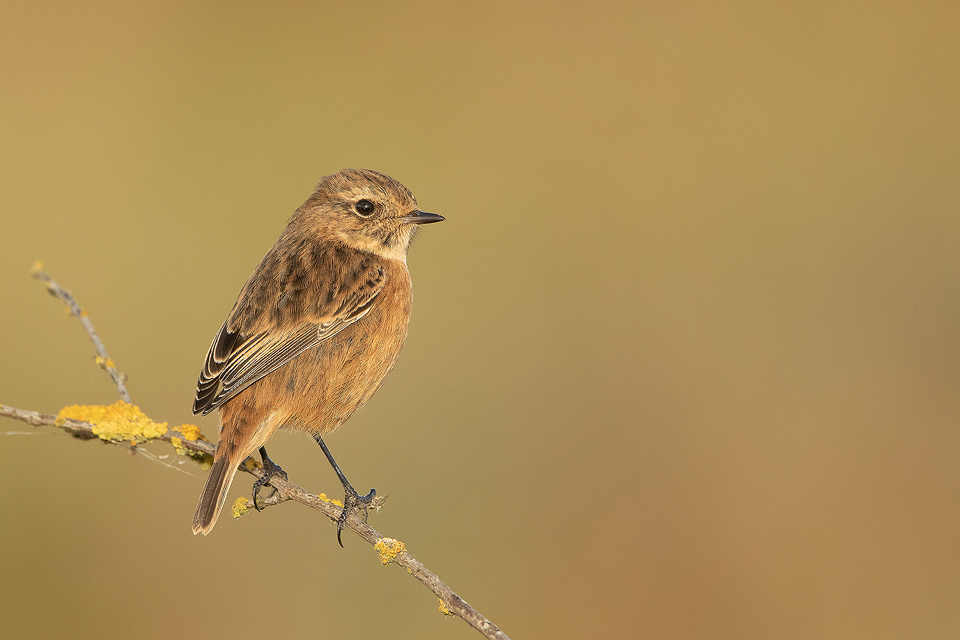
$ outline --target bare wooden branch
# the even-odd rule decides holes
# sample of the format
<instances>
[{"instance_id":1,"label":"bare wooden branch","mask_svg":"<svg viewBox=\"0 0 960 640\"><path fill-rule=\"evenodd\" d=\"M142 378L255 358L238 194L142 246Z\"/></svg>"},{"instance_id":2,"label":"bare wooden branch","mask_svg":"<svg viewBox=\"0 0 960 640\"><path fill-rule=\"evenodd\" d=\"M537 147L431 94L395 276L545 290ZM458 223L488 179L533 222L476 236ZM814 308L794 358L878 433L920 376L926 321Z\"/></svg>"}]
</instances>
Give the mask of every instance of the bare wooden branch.
<instances>
[{"instance_id":1,"label":"bare wooden branch","mask_svg":"<svg viewBox=\"0 0 960 640\"><path fill-rule=\"evenodd\" d=\"M51 294L65 302L70 313L80 321L94 345L97 355L97 364L109 374L115 385L121 398L126 402L131 403L132 401L125 385L126 376L117 370L104 345L95 330L87 312L83 311L71 293L63 288L43 270L43 264L38 262L31 271L31 275L36 279L44 283L47 289Z\"/></svg>"}]
</instances>

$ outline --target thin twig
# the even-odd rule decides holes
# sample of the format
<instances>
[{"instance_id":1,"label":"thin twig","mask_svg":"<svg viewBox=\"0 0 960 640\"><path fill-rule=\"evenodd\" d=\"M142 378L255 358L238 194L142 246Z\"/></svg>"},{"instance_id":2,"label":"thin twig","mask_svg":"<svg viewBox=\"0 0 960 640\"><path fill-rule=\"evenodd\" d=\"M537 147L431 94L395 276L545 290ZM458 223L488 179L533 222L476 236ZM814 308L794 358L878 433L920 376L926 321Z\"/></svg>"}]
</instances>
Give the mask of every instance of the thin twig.
<instances>
[{"instance_id":1,"label":"thin twig","mask_svg":"<svg viewBox=\"0 0 960 640\"><path fill-rule=\"evenodd\" d=\"M508 636L478 611L466 602L437 576L405 549L404 545L395 546L396 541L385 537L356 515L352 515L346 519L346 526L380 551L381 561L386 564L391 562L400 566L422 583L440 599L446 611L461 618L491 640L509 640ZM300 503L316 510L334 521L338 519L341 507L323 496L312 493L277 476L273 476L269 482L277 491L259 502L262 507L269 507L289 500ZM52 426L61 428L82 439L96 438L93 424L84 421L67 419L58 421L57 416L0 405L0 417L8 417L35 426ZM180 427L171 427L158 439L167 442L177 439L177 445L192 451L212 456L216 448L213 443L200 439L190 440ZM249 458L247 463L240 465L240 469L260 478L263 473L262 469L252 464L253 460ZM400 549L395 554L381 550L384 544L393 549Z\"/></svg>"},{"instance_id":2,"label":"thin twig","mask_svg":"<svg viewBox=\"0 0 960 640\"><path fill-rule=\"evenodd\" d=\"M109 374L118 390L120 396L126 403L133 403L124 383L126 376L117 370L104 345L95 330L86 311L83 311L71 293L63 288L51 277L44 271L42 263L37 262L31 270L31 275L36 279L44 283L48 292L66 303L70 313L80 321L93 343L98 356L97 363Z\"/></svg>"}]
</instances>

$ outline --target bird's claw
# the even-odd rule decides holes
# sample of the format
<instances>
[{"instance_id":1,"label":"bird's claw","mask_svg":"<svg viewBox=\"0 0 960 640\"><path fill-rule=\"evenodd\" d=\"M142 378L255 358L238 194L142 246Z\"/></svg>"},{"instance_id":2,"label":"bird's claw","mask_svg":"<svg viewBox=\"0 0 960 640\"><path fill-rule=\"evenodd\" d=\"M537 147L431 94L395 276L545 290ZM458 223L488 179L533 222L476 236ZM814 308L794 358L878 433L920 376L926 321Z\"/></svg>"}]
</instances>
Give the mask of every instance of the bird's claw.
<instances>
[{"instance_id":1,"label":"bird's claw","mask_svg":"<svg viewBox=\"0 0 960 640\"><path fill-rule=\"evenodd\" d=\"M258 511L262 511L258 498L260 490L269 483L271 479L278 476L287 481L288 477L281 467L273 462L268 457L264 457L263 464L263 475L254 482L252 489L252 500L255 507Z\"/></svg>"},{"instance_id":2,"label":"bird's claw","mask_svg":"<svg viewBox=\"0 0 960 640\"><path fill-rule=\"evenodd\" d=\"M344 504L343 508L337 520L337 536L338 542L342 548L343 546L341 535L346 523L346 519L353 510L363 514L360 516L365 523L367 521L369 505L372 503L376 495L376 490L372 488L368 494L362 496L349 484L344 486L345 491Z\"/></svg>"}]
</instances>

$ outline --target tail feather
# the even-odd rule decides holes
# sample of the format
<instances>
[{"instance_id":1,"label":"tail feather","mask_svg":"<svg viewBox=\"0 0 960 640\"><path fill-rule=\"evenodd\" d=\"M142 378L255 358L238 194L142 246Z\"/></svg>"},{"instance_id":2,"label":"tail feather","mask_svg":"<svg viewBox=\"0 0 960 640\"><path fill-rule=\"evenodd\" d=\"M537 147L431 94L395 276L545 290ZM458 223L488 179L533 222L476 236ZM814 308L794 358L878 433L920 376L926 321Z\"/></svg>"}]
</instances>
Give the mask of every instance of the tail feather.
<instances>
[{"instance_id":1,"label":"tail feather","mask_svg":"<svg viewBox=\"0 0 960 640\"><path fill-rule=\"evenodd\" d=\"M193 522L193 534L202 533L206 535L212 530L216 523L237 470L237 465L230 462L230 456L223 455L214 461L203 489Z\"/></svg>"}]
</instances>

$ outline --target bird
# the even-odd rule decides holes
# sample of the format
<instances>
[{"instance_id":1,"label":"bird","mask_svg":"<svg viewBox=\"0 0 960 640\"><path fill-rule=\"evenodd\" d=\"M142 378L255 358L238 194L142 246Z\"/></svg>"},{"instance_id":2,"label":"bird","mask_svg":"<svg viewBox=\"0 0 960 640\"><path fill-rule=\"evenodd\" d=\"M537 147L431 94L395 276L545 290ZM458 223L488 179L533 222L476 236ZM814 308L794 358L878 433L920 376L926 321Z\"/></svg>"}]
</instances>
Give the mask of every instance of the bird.
<instances>
[{"instance_id":1,"label":"bird","mask_svg":"<svg viewBox=\"0 0 960 640\"><path fill-rule=\"evenodd\" d=\"M362 497L347 480L321 437L337 429L374 394L394 367L407 334L412 298L412 284L406 261L408 247L420 225L444 221L444 216L421 211L412 193L394 178L368 169L347 169L322 178L311 196L295 211L279 238L251 274L209 348L197 384L192 413L205 415L219 410L220 430L216 452L193 519L193 534L209 534L216 523L239 465L259 451L265 472L253 485L253 502L259 511L258 493L273 477L287 474L267 456L265 444L278 429L305 430L317 441L344 487L345 499L337 524L338 543L348 515L355 508L365 510L377 493L373 489Z\"/></svg>"}]
</instances>

